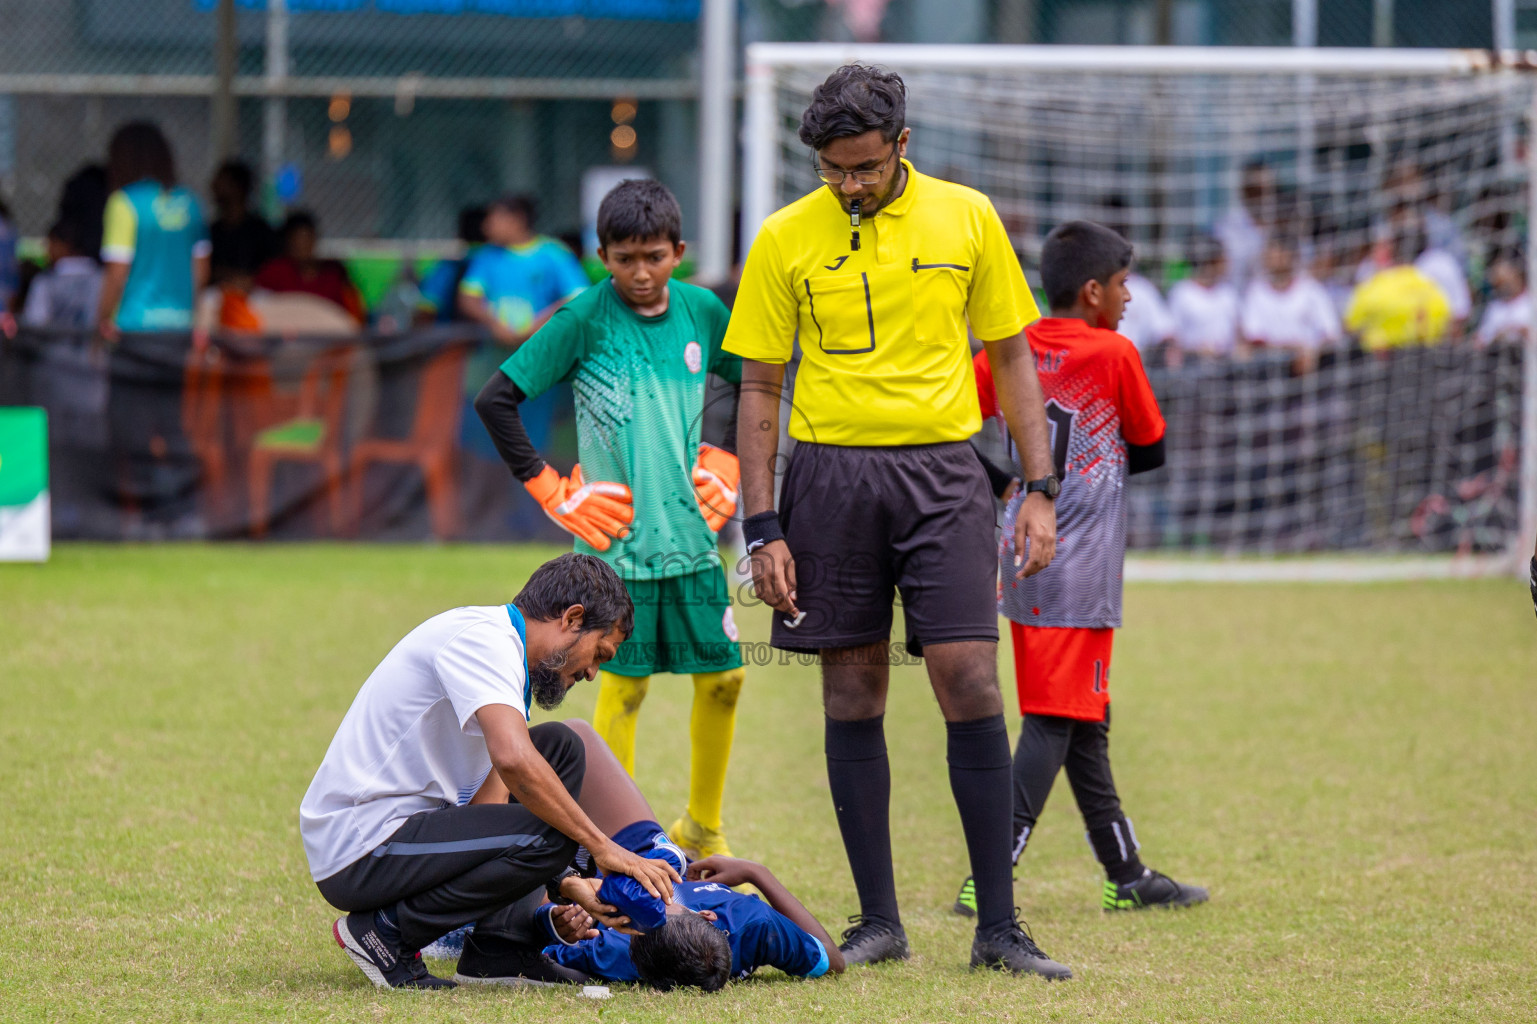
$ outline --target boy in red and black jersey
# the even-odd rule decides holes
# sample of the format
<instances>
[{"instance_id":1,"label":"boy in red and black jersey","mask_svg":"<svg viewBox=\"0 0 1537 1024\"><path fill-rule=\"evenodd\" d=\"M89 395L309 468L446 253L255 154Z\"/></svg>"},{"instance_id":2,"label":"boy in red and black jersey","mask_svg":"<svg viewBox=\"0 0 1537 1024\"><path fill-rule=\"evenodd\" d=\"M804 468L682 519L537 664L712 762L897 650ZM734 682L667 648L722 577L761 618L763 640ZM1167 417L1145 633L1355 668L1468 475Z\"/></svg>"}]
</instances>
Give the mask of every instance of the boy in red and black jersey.
<instances>
[{"instance_id":1,"label":"boy in red and black jersey","mask_svg":"<svg viewBox=\"0 0 1537 1024\"><path fill-rule=\"evenodd\" d=\"M1181 884L1141 864L1136 839L1116 793L1108 757L1110 664L1114 629L1120 626L1127 515L1125 489L1126 476L1163 465L1165 423L1134 345L1115 331L1127 302L1132 246L1116 232L1097 224L1078 220L1060 225L1046 238L1040 268L1052 315L1026 329L1044 394L1060 491L1056 498L1058 529L1056 557L1047 570L1017 579L1012 524L1022 494L1008 501L1002 535L999 607L1011 623L1020 708L1024 719L1013 766L1015 862L1023 852L1059 770L1065 768L1095 853L1107 872L1101 904L1107 910L1199 903L1208 898L1205 889ZM986 352L975 357L976 374L983 415L999 415ZM970 915L970 878L956 902L956 911Z\"/></svg>"}]
</instances>

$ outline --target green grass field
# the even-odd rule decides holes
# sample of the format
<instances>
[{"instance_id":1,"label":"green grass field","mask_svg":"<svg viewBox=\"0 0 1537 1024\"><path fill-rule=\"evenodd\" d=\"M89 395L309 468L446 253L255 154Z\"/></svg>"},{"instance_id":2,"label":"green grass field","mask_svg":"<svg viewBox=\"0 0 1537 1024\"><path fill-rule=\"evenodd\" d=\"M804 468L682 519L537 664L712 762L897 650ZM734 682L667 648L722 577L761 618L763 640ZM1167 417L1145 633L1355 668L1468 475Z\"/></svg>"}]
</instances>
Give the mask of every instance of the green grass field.
<instances>
[{"instance_id":1,"label":"green grass field","mask_svg":"<svg viewBox=\"0 0 1537 1024\"><path fill-rule=\"evenodd\" d=\"M330 911L310 883L297 830L297 805L338 721L367 673L397 639L427 616L455 605L507 601L546 550L454 547L64 547L49 565L0 567L0 1019L178 1021L1060 1021L1512 1021L1537 1017L1537 631L1524 587L1513 580L1372 585L1150 585L1129 587L1114 673L1114 765L1148 863L1212 889L1212 903L1189 911L1105 915L1097 908L1098 875L1065 783L1061 781L1024 863L1016 895L1042 947L1078 975L1062 985L968 972L969 927L948 910L965 858L944 768L944 727L919 669L897 669L888 721L898 882L914 960L807 983L770 973L716 995L658 994L620 987L602 1004L563 994L465 990L442 994L376 993L330 940ZM814 669L795 664L750 669L726 810L736 852L769 862L834 932L856 907L825 784L818 680ZM641 722L639 780L667 822L685 793L688 684L657 680ZM746 639L762 640L768 623L761 609L738 610ZM565 711L586 717L594 694L577 688Z\"/></svg>"}]
</instances>

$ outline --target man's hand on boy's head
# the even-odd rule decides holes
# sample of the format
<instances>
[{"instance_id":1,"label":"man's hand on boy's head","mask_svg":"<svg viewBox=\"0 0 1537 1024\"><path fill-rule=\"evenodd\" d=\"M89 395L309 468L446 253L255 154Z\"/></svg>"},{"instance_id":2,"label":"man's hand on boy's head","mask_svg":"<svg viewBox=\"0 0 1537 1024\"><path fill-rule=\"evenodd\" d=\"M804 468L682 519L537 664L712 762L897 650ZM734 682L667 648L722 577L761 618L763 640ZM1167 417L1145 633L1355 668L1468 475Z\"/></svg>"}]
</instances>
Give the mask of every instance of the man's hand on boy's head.
<instances>
[{"instance_id":1,"label":"man's hand on boy's head","mask_svg":"<svg viewBox=\"0 0 1537 1024\"><path fill-rule=\"evenodd\" d=\"M672 864L662 860L646 859L610 841L604 849L592 851L594 863L607 875L624 875L634 879L652 896L670 904L673 900L673 883L683 881Z\"/></svg>"},{"instance_id":2,"label":"man's hand on boy's head","mask_svg":"<svg viewBox=\"0 0 1537 1024\"><path fill-rule=\"evenodd\" d=\"M754 884L756 880L765 869L760 864L744 859L720 855L713 856L692 862L688 866L687 875L690 880L708 881L731 887L747 884Z\"/></svg>"}]
</instances>

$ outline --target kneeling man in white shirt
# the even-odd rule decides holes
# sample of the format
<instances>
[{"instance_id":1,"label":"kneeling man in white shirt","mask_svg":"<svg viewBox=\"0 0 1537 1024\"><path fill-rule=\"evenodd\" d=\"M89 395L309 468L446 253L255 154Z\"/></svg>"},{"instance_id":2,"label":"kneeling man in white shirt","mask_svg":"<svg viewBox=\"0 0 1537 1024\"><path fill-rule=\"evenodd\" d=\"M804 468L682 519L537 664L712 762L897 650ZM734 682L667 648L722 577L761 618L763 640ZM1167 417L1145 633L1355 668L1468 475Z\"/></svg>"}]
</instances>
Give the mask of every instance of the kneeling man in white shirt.
<instances>
[{"instance_id":1,"label":"kneeling man in white shirt","mask_svg":"<svg viewBox=\"0 0 1537 1024\"><path fill-rule=\"evenodd\" d=\"M633 605L624 585L608 565L594 556L571 553L541 565L511 604L453 609L429 619L402 639L367 678L341 724L300 807L300 828L311 872L324 899L347 914L333 924L333 937L368 978L380 987L437 988L454 985L427 972L418 950L449 931L476 923L476 963L460 963L459 976L479 981L529 980L541 967L512 942L496 943L512 904L541 885L562 902L576 902L600 921L616 920L596 898L596 880L577 877L569 868L579 844L605 874L628 875L669 903L677 873L669 863L642 858L616 844L577 806L585 768L583 742L563 723L528 724L533 702L553 710L577 681L593 679L633 628ZM494 771L511 795L507 802L471 802Z\"/></svg>"}]
</instances>

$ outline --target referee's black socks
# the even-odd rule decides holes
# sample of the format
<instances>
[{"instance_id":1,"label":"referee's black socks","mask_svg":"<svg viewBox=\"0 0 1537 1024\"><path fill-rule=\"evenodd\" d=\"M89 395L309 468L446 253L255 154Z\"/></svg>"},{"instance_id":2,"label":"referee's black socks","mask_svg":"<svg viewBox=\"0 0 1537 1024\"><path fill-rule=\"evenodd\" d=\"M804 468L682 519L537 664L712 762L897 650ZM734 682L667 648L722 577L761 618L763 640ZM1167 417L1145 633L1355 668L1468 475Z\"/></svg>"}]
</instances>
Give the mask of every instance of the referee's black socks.
<instances>
[{"instance_id":1,"label":"referee's black socks","mask_svg":"<svg viewBox=\"0 0 1537 1024\"><path fill-rule=\"evenodd\" d=\"M947 722L947 760L952 791L958 807L974 879L977 908L977 931L986 933L1007 925L1013 918L1013 897L1011 843L1013 793L1010 750L1003 714L964 722Z\"/></svg>"},{"instance_id":2,"label":"referee's black socks","mask_svg":"<svg viewBox=\"0 0 1537 1024\"><path fill-rule=\"evenodd\" d=\"M889 814L891 782L882 715L860 720L844 721L825 719L825 747L829 784L840 829L859 898L861 913L867 920L900 927L892 861Z\"/></svg>"}]
</instances>

